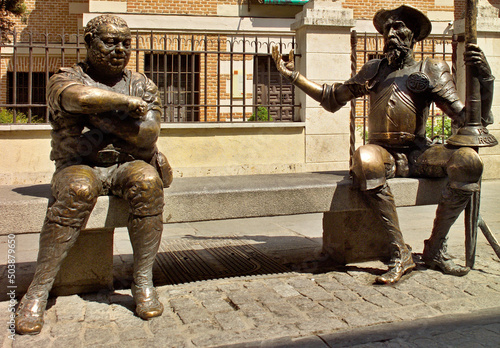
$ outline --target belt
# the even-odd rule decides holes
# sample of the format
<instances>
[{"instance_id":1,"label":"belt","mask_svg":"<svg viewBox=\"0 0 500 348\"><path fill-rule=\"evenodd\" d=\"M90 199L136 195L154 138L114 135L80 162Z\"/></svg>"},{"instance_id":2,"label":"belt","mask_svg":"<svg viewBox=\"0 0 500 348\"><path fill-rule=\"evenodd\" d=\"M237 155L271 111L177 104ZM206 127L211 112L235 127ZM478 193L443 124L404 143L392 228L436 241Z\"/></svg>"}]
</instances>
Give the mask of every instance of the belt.
<instances>
[{"instance_id":1,"label":"belt","mask_svg":"<svg viewBox=\"0 0 500 348\"><path fill-rule=\"evenodd\" d=\"M97 152L97 161L102 165L111 165L119 163L129 162L134 160L135 159L132 155L125 153L120 152L112 149L105 149Z\"/></svg>"},{"instance_id":2,"label":"belt","mask_svg":"<svg viewBox=\"0 0 500 348\"><path fill-rule=\"evenodd\" d=\"M415 135L410 133L402 132L377 132L373 133L369 133L369 142L384 143L390 145L407 145L415 141Z\"/></svg>"}]
</instances>

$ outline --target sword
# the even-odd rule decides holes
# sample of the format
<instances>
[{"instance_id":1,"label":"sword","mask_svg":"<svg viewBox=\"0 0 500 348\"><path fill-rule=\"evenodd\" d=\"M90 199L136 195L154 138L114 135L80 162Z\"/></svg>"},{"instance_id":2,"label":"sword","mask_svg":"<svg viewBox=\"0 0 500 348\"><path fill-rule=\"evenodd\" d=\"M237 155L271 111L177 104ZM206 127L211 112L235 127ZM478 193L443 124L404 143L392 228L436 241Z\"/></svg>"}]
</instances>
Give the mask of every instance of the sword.
<instances>
[{"instance_id":1,"label":"sword","mask_svg":"<svg viewBox=\"0 0 500 348\"><path fill-rule=\"evenodd\" d=\"M492 247L497 256L500 258L500 245L499 243L484 220L482 219L481 215L479 215L478 220L478 225L487 240Z\"/></svg>"}]
</instances>

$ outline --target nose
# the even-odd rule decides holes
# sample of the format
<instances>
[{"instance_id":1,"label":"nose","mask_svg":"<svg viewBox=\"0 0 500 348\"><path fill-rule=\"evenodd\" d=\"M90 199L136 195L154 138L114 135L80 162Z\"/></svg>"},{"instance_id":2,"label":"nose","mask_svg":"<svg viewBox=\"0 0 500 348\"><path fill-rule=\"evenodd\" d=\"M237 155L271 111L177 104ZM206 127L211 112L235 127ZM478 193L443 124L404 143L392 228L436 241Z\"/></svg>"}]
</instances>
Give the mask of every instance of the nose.
<instances>
[{"instance_id":1,"label":"nose","mask_svg":"<svg viewBox=\"0 0 500 348\"><path fill-rule=\"evenodd\" d=\"M397 36L396 34L396 30L392 27L390 27L388 31L388 37L392 37Z\"/></svg>"},{"instance_id":2,"label":"nose","mask_svg":"<svg viewBox=\"0 0 500 348\"><path fill-rule=\"evenodd\" d=\"M115 47L115 49L117 52L121 52L125 51L125 47L122 42L119 42Z\"/></svg>"}]
</instances>

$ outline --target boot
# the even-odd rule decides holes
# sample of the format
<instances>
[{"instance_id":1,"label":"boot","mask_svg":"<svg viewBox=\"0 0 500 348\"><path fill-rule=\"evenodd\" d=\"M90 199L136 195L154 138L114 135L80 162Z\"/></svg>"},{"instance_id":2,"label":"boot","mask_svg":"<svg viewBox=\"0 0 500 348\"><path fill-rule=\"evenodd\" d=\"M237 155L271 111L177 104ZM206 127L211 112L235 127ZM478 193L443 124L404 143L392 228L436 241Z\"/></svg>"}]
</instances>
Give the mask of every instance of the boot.
<instances>
[{"instance_id":1,"label":"boot","mask_svg":"<svg viewBox=\"0 0 500 348\"><path fill-rule=\"evenodd\" d=\"M428 267L441 270L443 273L458 276L466 275L470 270L470 268L456 265L447 253L447 246L446 241L449 230L460 214L465 208L472 195L472 192L452 188L448 185L443 192L443 196L438 205L434 222L433 230L429 239L424 241L424 249L422 257L423 261Z\"/></svg>"},{"instance_id":2,"label":"boot","mask_svg":"<svg viewBox=\"0 0 500 348\"><path fill-rule=\"evenodd\" d=\"M40 333L43 327L44 323L43 315L47 304L47 299L28 299L25 295L21 301L16 312L15 321L15 329L18 334L25 334L34 335Z\"/></svg>"},{"instance_id":3,"label":"boot","mask_svg":"<svg viewBox=\"0 0 500 348\"><path fill-rule=\"evenodd\" d=\"M48 296L63 261L69 250L74 244L79 234L79 229L73 227L63 226L46 220L41 232L37 264L34 278L21 302L16 312L15 322L16 332L19 334L38 334L43 327L44 323L43 317L47 302Z\"/></svg>"},{"instance_id":4,"label":"boot","mask_svg":"<svg viewBox=\"0 0 500 348\"><path fill-rule=\"evenodd\" d=\"M132 283L131 289L134 300L136 304L136 313L141 319L147 320L159 316L163 313L163 305L159 300L158 295L155 288L153 286L140 288L134 283Z\"/></svg>"},{"instance_id":5,"label":"boot","mask_svg":"<svg viewBox=\"0 0 500 348\"><path fill-rule=\"evenodd\" d=\"M129 216L128 226L129 234L133 249L134 263L134 275L133 273L134 282L131 288L133 297L136 304L136 314L144 320L159 316L163 313L163 305L159 300L157 292L153 286L152 275L154 261L159 248L163 227L161 214L159 215L142 217L133 215Z\"/></svg>"},{"instance_id":6,"label":"boot","mask_svg":"<svg viewBox=\"0 0 500 348\"><path fill-rule=\"evenodd\" d=\"M399 223L393 196L387 184L382 185L384 186L370 190L364 192L367 202L383 225L391 241L392 256L388 272L376 278L376 283L387 284L394 284L407 272L412 270L415 266L412 257L411 251L404 242L402 234L400 230Z\"/></svg>"},{"instance_id":7,"label":"boot","mask_svg":"<svg viewBox=\"0 0 500 348\"><path fill-rule=\"evenodd\" d=\"M406 244L400 251L399 247L397 252L396 250L396 255L390 263L388 272L387 272L380 276L376 277L375 282L381 284L393 284L400 280L401 277L407 272L412 270L416 266L413 260L411 250Z\"/></svg>"}]
</instances>

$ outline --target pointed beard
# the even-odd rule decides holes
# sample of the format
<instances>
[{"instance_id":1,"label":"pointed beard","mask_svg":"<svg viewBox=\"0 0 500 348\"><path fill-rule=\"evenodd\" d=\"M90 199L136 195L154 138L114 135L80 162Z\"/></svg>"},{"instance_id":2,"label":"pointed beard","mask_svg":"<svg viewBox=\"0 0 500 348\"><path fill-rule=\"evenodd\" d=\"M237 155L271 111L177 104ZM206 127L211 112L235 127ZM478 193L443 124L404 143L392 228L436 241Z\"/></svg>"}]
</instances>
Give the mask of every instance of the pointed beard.
<instances>
[{"instance_id":1,"label":"pointed beard","mask_svg":"<svg viewBox=\"0 0 500 348\"><path fill-rule=\"evenodd\" d=\"M397 44L398 45L391 44L393 45L385 45L384 50L387 60L388 58L389 65L395 68L400 68L403 66L405 59L410 53L410 48L407 47L403 45Z\"/></svg>"}]
</instances>

